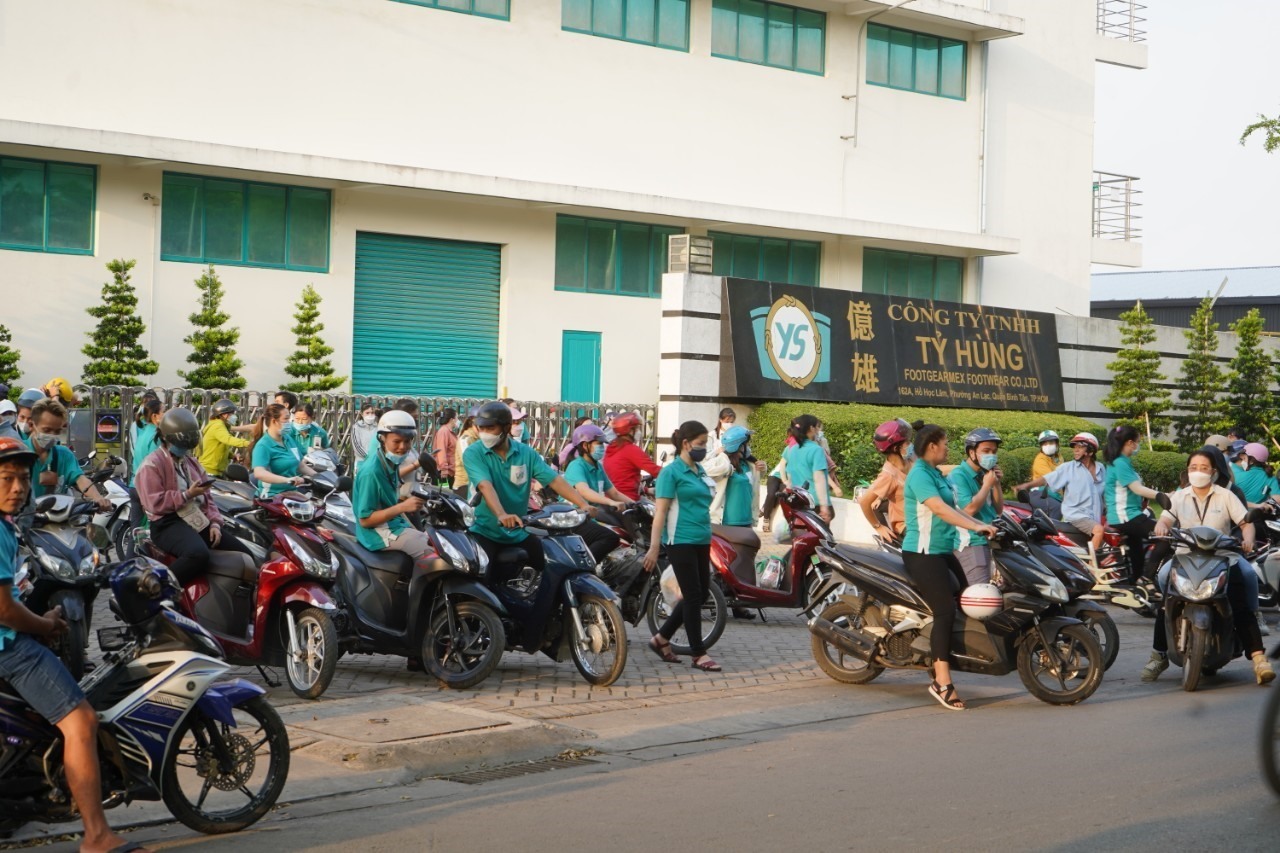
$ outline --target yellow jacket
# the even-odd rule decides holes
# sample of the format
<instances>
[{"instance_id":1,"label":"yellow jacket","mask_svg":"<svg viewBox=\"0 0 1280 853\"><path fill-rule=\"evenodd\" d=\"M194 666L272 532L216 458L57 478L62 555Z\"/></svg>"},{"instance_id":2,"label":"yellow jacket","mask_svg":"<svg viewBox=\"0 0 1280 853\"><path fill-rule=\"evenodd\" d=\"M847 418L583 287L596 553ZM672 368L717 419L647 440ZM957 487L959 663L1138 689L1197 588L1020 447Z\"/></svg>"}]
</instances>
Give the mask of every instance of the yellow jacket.
<instances>
[{"instance_id":1,"label":"yellow jacket","mask_svg":"<svg viewBox=\"0 0 1280 853\"><path fill-rule=\"evenodd\" d=\"M233 448L247 447L251 444L251 440L236 437L231 434L226 423L220 416L210 420L202 432L202 444L199 456L199 461L203 468L212 476L221 476L225 473Z\"/></svg>"},{"instance_id":2,"label":"yellow jacket","mask_svg":"<svg viewBox=\"0 0 1280 853\"><path fill-rule=\"evenodd\" d=\"M1059 463L1058 458L1050 457L1041 452L1037 454L1033 461L1031 469L1031 480L1045 475L1055 470Z\"/></svg>"},{"instance_id":3,"label":"yellow jacket","mask_svg":"<svg viewBox=\"0 0 1280 853\"><path fill-rule=\"evenodd\" d=\"M479 432L472 426L459 436L456 448L455 463L455 476L453 481L455 490L460 489L469 484L469 479L462 461L463 454L471 442L478 440Z\"/></svg>"}]
</instances>

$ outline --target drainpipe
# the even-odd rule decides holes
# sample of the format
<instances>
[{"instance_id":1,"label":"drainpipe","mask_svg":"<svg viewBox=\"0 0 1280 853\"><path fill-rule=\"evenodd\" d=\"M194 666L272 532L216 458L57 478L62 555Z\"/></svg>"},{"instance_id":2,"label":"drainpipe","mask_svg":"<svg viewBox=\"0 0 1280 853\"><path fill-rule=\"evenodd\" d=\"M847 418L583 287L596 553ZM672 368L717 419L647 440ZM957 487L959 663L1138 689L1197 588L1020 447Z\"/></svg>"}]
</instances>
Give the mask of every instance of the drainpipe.
<instances>
[{"instance_id":1,"label":"drainpipe","mask_svg":"<svg viewBox=\"0 0 1280 853\"><path fill-rule=\"evenodd\" d=\"M981 47L981 93L982 101L980 123L980 179L978 209L979 233L987 234L987 191L988 127L989 99L988 95L989 75L989 41L983 41ZM985 257L976 258L975 269L976 286L975 301L978 305L982 305L985 265Z\"/></svg>"},{"instance_id":2,"label":"drainpipe","mask_svg":"<svg viewBox=\"0 0 1280 853\"><path fill-rule=\"evenodd\" d=\"M855 67L855 79L854 94L843 96L846 100L854 100L854 122L853 133L844 139L852 142L854 148L858 146L860 107L861 81L863 75L862 58L864 41L863 37L868 23L875 18L893 11L916 0L899 0L892 5L884 9L867 13L861 13L858 17L862 17L856 41L858 48L858 57Z\"/></svg>"}]
</instances>

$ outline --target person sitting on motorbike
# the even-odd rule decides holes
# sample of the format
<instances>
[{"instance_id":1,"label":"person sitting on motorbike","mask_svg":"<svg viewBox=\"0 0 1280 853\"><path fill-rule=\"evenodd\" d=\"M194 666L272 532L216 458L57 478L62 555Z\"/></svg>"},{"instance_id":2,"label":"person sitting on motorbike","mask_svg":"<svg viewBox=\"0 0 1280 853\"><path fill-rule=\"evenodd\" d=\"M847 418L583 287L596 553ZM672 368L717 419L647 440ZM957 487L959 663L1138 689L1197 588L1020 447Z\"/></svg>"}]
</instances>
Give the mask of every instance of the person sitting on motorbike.
<instances>
[{"instance_id":1,"label":"person sitting on motorbike","mask_svg":"<svg viewBox=\"0 0 1280 853\"><path fill-rule=\"evenodd\" d=\"M1015 493L1027 489L1046 487L1063 495L1062 520L1090 538L1090 548L1094 553L1102 544L1105 528L1100 522L1105 511L1103 492L1107 469L1096 460L1099 442L1092 433L1082 432L1075 435L1069 443L1073 453L1073 460L1014 488Z\"/></svg>"},{"instance_id":2,"label":"person sitting on motorbike","mask_svg":"<svg viewBox=\"0 0 1280 853\"><path fill-rule=\"evenodd\" d=\"M1186 471L1190 485L1169 495L1170 505L1162 514L1155 527L1155 536L1167 536L1173 528L1210 527L1228 536L1239 526L1241 546L1246 554L1254 549L1254 531L1252 523L1246 521L1247 510L1242 502L1227 488L1214 482L1219 475L1208 447L1190 454ZM1258 608L1257 575L1246 558L1236 553L1229 571L1227 592L1237 636L1252 662L1258 685L1267 684L1275 678L1274 670L1267 659L1255 615ZM1164 616L1158 612L1155 622L1152 654L1140 677L1146 682L1155 681L1169 665L1167 657L1168 643ZM1162 590L1167 585L1171 564L1167 563L1160 569L1158 585Z\"/></svg>"},{"instance_id":3,"label":"person sitting on motorbike","mask_svg":"<svg viewBox=\"0 0 1280 853\"><path fill-rule=\"evenodd\" d=\"M965 461L953 468L948 478L955 492L957 508L987 524L993 523L1003 510L1002 475L997 453L1003 439L994 431L985 427L971 430L964 439ZM957 533L957 556L970 585L989 582L991 577L991 557L990 548L985 537L961 528Z\"/></svg>"},{"instance_id":4,"label":"person sitting on motorbike","mask_svg":"<svg viewBox=\"0 0 1280 853\"><path fill-rule=\"evenodd\" d=\"M572 438L573 432L585 424L596 424L591 416L579 416L573 423L569 438L559 452L556 459L559 468L563 471L576 456L576 448ZM604 442L606 447L610 440L607 435Z\"/></svg>"},{"instance_id":5,"label":"person sitting on motorbike","mask_svg":"<svg viewBox=\"0 0 1280 853\"><path fill-rule=\"evenodd\" d=\"M200 428L193 412L184 408L174 408L164 413L159 423L160 449L148 455L138 470L135 483L140 502L150 521L150 537L157 547L175 558L169 569L184 587L207 570L212 549L251 553L232 533L222 531L223 517L209 493L212 482L191 452L200 441Z\"/></svg>"},{"instance_id":6,"label":"person sitting on motorbike","mask_svg":"<svg viewBox=\"0 0 1280 853\"><path fill-rule=\"evenodd\" d=\"M795 445L789 445L783 452L784 465L780 471L785 486L813 491L819 515L828 524L833 520L833 510L829 493L827 454L818 440L820 426L817 418L806 413L791 421L789 434L795 441Z\"/></svg>"},{"instance_id":7,"label":"person sitting on motorbike","mask_svg":"<svg viewBox=\"0 0 1280 853\"><path fill-rule=\"evenodd\" d=\"M163 413L163 404L155 394L143 395L132 429L133 439L129 482L130 510L129 528L133 530L141 526L144 516L143 508L136 489L136 478L138 470L149 455L160 447L158 425Z\"/></svg>"},{"instance_id":8,"label":"person sitting on motorbike","mask_svg":"<svg viewBox=\"0 0 1280 853\"><path fill-rule=\"evenodd\" d=\"M16 403L16 409L15 426L24 438L30 435L31 431L30 413L35 404L46 398L42 390L36 389L27 389L19 397Z\"/></svg>"},{"instance_id":9,"label":"person sitting on motorbike","mask_svg":"<svg viewBox=\"0 0 1280 853\"><path fill-rule=\"evenodd\" d=\"M772 532L772 521L777 509L778 501L778 495L785 486L784 482L786 463L785 453L787 448L794 446L796 442L794 437L788 435L783 450L776 465L769 472L766 482L766 494L761 510L761 527L762 533L768 534Z\"/></svg>"},{"instance_id":10,"label":"person sitting on motorbike","mask_svg":"<svg viewBox=\"0 0 1280 853\"><path fill-rule=\"evenodd\" d=\"M1235 467L1228 463L1225 453L1215 446L1207 444L1202 450L1213 458L1216 473L1215 484L1224 484L1240 502L1248 508L1250 506L1245 493L1235 481ZM1259 610L1255 615L1261 636L1268 636L1271 632ZM1255 544L1263 544L1266 540L1262 534L1265 529L1265 524L1254 524ZM1159 565L1167 556L1168 546L1164 543L1158 543L1155 549L1164 555L1156 561ZM1256 593L1257 579L1256 574L1251 573L1245 576L1246 583L1251 584Z\"/></svg>"},{"instance_id":11,"label":"person sitting on motorbike","mask_svg":"<svg viewBox=\"0 0 1280 853\"><path fill-rule=\"evenodd\" d=\"M60 444L59 438L67 425L68 413L62 404L52 399L44 398L32 406L29 422L31 431L26 440L27 445L35 452L37 458L32 471L32 499L51 494L65 494L72 484L102 511L110 511L113 505L84 474L73 452Z\"/></svg>"},{"instance_id":12,"label":"person sitting on motorbike","mask_svg":"<svg viewBox=\"0 0 1280 853\"><path fill-rule=\"evenodd\" d=\"M880 537L888 543L899 543L905 530L903 491L906 477L914 461L914 450L910 443L910 424L901 418L882 423L873 434L874 445L885 459L880 473L859 499L859 505L867 521ZM886 523L882 523L876 512L877 505L884 510Z\"/></svg>"},{"instance_id":13,"label":"person sitting on motorbike","mask_svg":"<svg viewBox=\"0 0 1280 853\"><path fill-rule=\"evenodd\" d=\"M368 456L370 450L376 443L376 436L379 422L384 413L371 402L367 402L360 409L359 415L352 427L352 435L351 444L353 455L355 472L358 473L359 467Z\"/></svg>"},{"instance_id":14,"label":"person sitting on motorbike","mask_svg":"<svg viewBox=\"0 0 1280 853\"><path fill-rule=\"evenodd\" d=\"M527 414L522 410L509 403L508 406L512 413L512 427L510 436L513 441L523 443L527 443L526 429L526 422Z\"/></svg>"},{"instance_id":15,"label":"person sitting on motorbike","mask_svg":"<svg viewBox=\"0 0 1280 853\"><path fill-rule=\"evenodd\" d=\"M67 786L85 827L80 850L104 851L125 848L128 842L110 829L102 804L103 795L98 754L97 717L72 675L45 643L68 630L59 606L41 616L27 609L13 593L19 558L17 530L11 519L27 502L36 455L22 440L0 436L0 676L35 711L59 729L62 736L62 752Z\"/></svg>"},{"instance_id":16,"label":"person sitting on motorbike","mask_svg":"<svg viewBox=\"0 0 1280 853\"><path fill-rule=\"evenodd\" d=\"M416 497L399 498L400 480L399 467L407 450L418 437L416 418L401 410L390 410L380 419L375 438L375 452L357 472L352 488L352 508L359 523L356 529L356 538L365 548L375 551L386 549L402 551L417 561L433 551L429 537L411 524L405 515L422 509L422 500Z\"/></svg>"},{"instance_id":17,"label":"person sitting on motorbike","mask_svg":"<svg viewBox=\"0 0 1280 853\"><path fill-rule=\"evenodd\" d=\"M470 532L495 566L500 551L511 546L525 550L529 566L539 573L545 568L545 556L539 540L524 530L523 516L528 512L531 484L536 480L594 518L595 512L591 505L530 446L511 440L512 412L503 402L496 401L482 404L473 420L480 439L468 447L462 458L472 488L482 496Z\"/></svg>"},{"instance_id":18,"label":"person sitting on motorbike","mask_svg":"<svg viewBox=\"0 0 1280 853\"><path fill-rule=\"evenodd\" d=\"M199 461L201 465L211 476L222 477L236 449L249 447L252 441L232 435L231 428L238 425L237 407L231 400L223 398L215 402L211 408L210 419L203 429Z\"/></svg>"},{"instance_id":19,"label":"person sitting on motorbike","mask_svg":"<svg viewBox=\"0 0 1280 853\"><path fill-rule=\"evenodd\" d=\"M1239 449L1232 461L1234 480L1245 495L1247 506L1251 508L1258 507L1275 492L1275 482L1267 467L1269 452L1265 445L1256 442L1246 444Z\"/></svg>"},{"instance_id":20,"label":"person sitting on motorbike","mask_svg":"<svg viewBox=\"0 0 1280 853\"><path fill-rule=\"evenodd\" d=\"M641 473L646 472L656 478L662 469L636 444L635 433L642 423L642 419L636 412L618 414L608 425L616 437L607 446L604 462L604 469L618 491L631 501L639 499Z\"/></svg>"},{"instance_id":21,"label":"person sitting on motorbike","mask_svg":"<svg viewBox=\"0 0 1280 853\"><path fill-rule=\"evenodd\" d=\"M250 453L254 476L258 484L260 497L267 498L284 492L304 483L304 477L299 475L303 453L286 431L289 420L289 411L283 404L273 404L265 407L261 420L263 434L253 445Z\"/></svg>"},{"instance_id":22,"label":"person sitting on motorbike","mask_svg":"<svg viewBox=\"0 0 1280 853\"><path fill-rule=\"evenodd\" d=\"M1060 454L1060 437L1054 430L1044 430L1039 433L1037 440L1039 451L1033 459L1031 467L1031 479L1044 477L1062 464L1063 460ZM1033 494L1031 501L1032 505L1043 510L1053 519L1062 519L1061 511L1062 495L1056 490L1045 488L1042 493Z\"/></svg>"},{"instance_id":23,"label":"person sitting on motorbike","mask_svg":"<svg viewBox=\"0 0 1280 853\"><path fill-rule=\"evenodd\" d=\"M578 427L574 433L575 455L564 471L563 478L585 499L596 506L597 512L596 520L584 523L578 530L598 562L619 546L619 536L605 525L624 527L622 512L631 502L615 488L605 472L602 463L605 451L604 432L593 424Z\"/></svg>"},{"instance_id":24,"label":"person sitting on motorbike","mask_svg":"<svg viewBox=\"0 0 1280 853\"><path fill-rule=\"evenodd\" d=\"M0 438L12 438L20 440L24 437L16 425L17 408L14 402L6 398L0 398Z\"/></svg>"},{"instance_id":25,"label":"person sitting on motorbike","mask_svg":"<svg viewBox=\"0 0 1280 853\"><path fill-rule=\"evenodd\" d=\"M1161 493L1144 485L1131 460L1132 455L1138 452L1140 447L1140 435L1135 427L1126 425L1112 428L1108 434L1105 454L1108 462L1104 495L1107 523L1125 536L1132 573L1131 582L1150 584L1155 569L1145 565L1146 540L1155 524L1150 515L1142 511L1142 499L1158 499Z\"/></svg>"},{"instance_id":26,"label":"person sitting on motorbike","mask_svg":"<svg viewBox=\"0 0 1280 853\"><path fill-rule=\"evenodd\" d=\"M313 448L328 449L331 445L328 432L315 421L315 413L314 406L308 402L296 407L293 411L293 418L290 427L293 439L304 454Z\"/></svg>"}]
</instances>

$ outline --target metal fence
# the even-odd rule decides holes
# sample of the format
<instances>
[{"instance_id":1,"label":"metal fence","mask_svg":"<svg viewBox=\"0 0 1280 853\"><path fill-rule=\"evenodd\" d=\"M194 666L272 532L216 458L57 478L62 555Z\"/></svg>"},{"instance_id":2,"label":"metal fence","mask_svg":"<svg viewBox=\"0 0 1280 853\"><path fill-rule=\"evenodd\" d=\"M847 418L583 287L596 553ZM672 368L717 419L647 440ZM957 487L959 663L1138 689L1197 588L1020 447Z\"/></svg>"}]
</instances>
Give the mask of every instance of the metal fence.
<instances>
[{"instance_id":1,"label":"metal fence","mask_svg":"<svg viewBox=\"0 0 1280 853\"><path fill-rule=\"evenodd\" d=\"M77 421L87 414L90 424L100 423L103 418L119 417L121 454L131 464L130 425L135 420L137 405L145 392L150 391L158 395L166 408L183 407L191 409L202 424L207 422L212 404L224 398L237 403L241 424L253 422L273 400L275 391L225 391L183 388L154 388L110 386L77 386L77 390L85 404L72 412ZM637 412L643 421L643 435L636 440L651 454L655 447L656 404L620 404L517 401L513 404L527 413L524 441L544 454L558 452L568 440L577 419L586 415L601 423L608 413ZM364 407L371 405L384 411L393 408L401 396L359 395L335 393L303 393L298 395L301 403L311 403L315 410L315 421L329 433L332 444L349 464L353 459L352 446L353 427ZM459 412L460 423L472 409L488 400L469 398L408 397L417 403L421 445L429 447L438 426L438 416L447 407ZM83 429L76 430L73 423L73 435L91 435ZM84 449L73 446L78 454Z\"/></svg>"},{"instance_id":2,"label":"metal fence","mask_svg":"<svg viewBox=\"0 0 1280 853\"><path fill-rule=\"evenodd\" d=\"M1135 177L1095 171L1093 182L1093 235L1100 238L1135 242L1141 238L1140 216L1136 211L1142 204L1137 200L1141 192L1134 186L1139 179Z\"/></svg>"},{"instance_id":3,"label":"metal fence","mask_svg":"<svg viewBox=\"0 0 1280 853\"><path fill-rule=\"evenodd\" d=\"M1146 41L1146 31L1140 28L1147 20L1140 15L1148 8L1135 0L1097 0L1097 32L1107 37L1134 42Z\"/></svg>"}]
</instances>

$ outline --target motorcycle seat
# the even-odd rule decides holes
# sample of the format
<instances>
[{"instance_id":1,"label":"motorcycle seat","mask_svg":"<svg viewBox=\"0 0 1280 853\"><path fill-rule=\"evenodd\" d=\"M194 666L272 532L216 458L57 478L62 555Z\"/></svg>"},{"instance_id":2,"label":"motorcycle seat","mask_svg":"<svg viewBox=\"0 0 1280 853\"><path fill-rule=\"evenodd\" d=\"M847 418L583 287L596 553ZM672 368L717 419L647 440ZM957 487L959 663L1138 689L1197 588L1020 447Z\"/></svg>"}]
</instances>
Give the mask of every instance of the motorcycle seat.
<instances>
[{"instance_id":1,"label":"motorcycle seat","mask_svg":"<svg viewBox=\"0 0 1280 853\"><path fill-rule=\"evenodd\" d=\"M210 550L210 557L207 574L235 579L240 582L251 585L256 583L258 578L258 570L251 557L241 552L216 550Z\"/></svg>"},{"instance_id":2,"label":"motorcycle seat","mask_svg":"<svg viewBox=\"0 0 1280 853\"><path fill-rule=\"evenodd\" d=\"M752 585L757 584L754 562L761 546L760 538L751 528L720 525L713 525L713 534L720 537L735 546L736 557L730 568L734 575L745 583Z\"/></svg>"},{"instance_id":3,"label":"motorcycle seat","mask_svg":"<svg viewBox=\"0 0 1280 853\"><path fill-rule=\"evenodd\" d=\"M881 572L901 580L914 588L914 580L907 571L900 556L872 549L863 548L851 545L835 544L832 549L841 557L851 562L861 563Z\"/></svg>"},{"instance_id":4,"label":"motorcycle seat","mask_svg":"<svg viewBox=\"0 0 1280 853\"><path fill-rule=\"evenodd\" d=\"M356 557L364 565L373 570L395 574L406 577L411 573L413 566L413 559L405 552L388 549L373 551L364 547L353 537L340 534L334 538L339 539L343 547Z\"/></svg>"},{"instance_id":5,"label":"motorcycle seat","mask_svg":"<svg viewBox=\"0 0 1280 853\"><path fill-rule=\"evenodd\" d=\"M1073 526L1067 523L1059 521L1055 521L1055 526L1058 532L1064 535L1074 543L1082 547L1087 547L1091 538L1084 534Z\"/></svg>"},{"instance_id":6,"label":"motorcycle seat","mask_svg":"<svg viewBox=\"0 0 1280 853\"><path fill-rule=\"evenodd\" d=\"M512 547L502 549L498 552L496 561L499 565L516 566L520 566L527 561L528 557L526 551L522 548Z\"/></svg>"}]
</instances>

